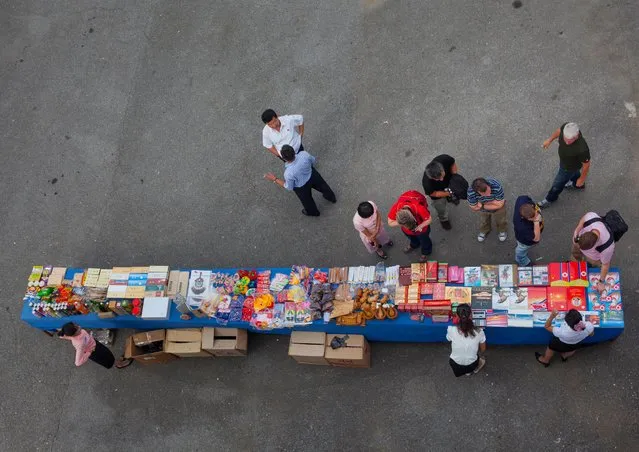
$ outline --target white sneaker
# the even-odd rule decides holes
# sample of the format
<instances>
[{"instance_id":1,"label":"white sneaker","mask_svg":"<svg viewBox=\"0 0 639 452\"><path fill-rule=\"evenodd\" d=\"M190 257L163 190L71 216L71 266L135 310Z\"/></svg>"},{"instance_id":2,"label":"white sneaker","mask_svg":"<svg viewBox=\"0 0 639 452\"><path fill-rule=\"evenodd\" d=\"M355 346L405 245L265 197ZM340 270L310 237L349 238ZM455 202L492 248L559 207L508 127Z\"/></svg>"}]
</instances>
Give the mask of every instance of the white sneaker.
<instances>
[{"instance_id":1,"label":"white sneaker","mask_svg":"<svg viewBox=\"0 0 639 452\"><path fill-rule=\"evenodd\" d=\"M477 368L473 371L473 375L477 373L484 367L486 362L485 358L481 357L480 356L479 361Z\"/></svg>"},{"instance_id":2,"label":"white sneaker","mask_svg":"<svg viewBox=\"0 0 639 452\"><path fill-rule=\"evenodd\" d=\"M536 203L539 208L543 209L549 207L551 203L544 198L543 200Z\"/></svg>"},{"instance_id":3,"label":"white sneaker","mask_svg":"<svg viewBox=\"0 0 639 452\"><path fill-rule=\"evenodd\" d=\"M498 234L498 238L500 242L504 242L507 238L507 233L505 232L501 232Z\"/></svg>"},{"instance_id":4,"label":"white sneaker","mask_svg":"<svg viewBox=\"0 0 639 452\"><path fill-rule=\"evenodd\" d=\"M479 233L477 237L477 240L480 242L484 242L486 238L486 234L484 233Z\"/></svg>"},{"instance_id":5,"label":"white sneaker","mask_svg":"<svg viewBox=\"0 0 639 452\"><path fill-rule=\"evenodd\" d=\"M564 186L566 188L572 188L574 185L572 181L568 181Z\"/></svg>"}]
</instances>

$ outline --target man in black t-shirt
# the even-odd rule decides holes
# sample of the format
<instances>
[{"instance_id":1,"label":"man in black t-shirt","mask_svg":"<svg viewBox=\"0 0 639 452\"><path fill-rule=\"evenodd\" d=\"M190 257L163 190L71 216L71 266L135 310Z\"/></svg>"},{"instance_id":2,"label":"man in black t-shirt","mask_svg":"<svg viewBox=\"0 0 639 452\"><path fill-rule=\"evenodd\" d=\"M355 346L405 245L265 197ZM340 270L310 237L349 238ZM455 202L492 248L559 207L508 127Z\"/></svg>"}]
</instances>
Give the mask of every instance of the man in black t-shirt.
<instances>
[{"instance_id":1,"label":"man in black t-shirt","mask_svg":"<svg viewBox=\"0 0 639 452\"><path fill-rule=\"evenodd\" d=\"M585 189L585 182L590 166L590 155L589 148L579 129L578 125L574 123L564 123L561 127L554 132L543 144L543 148L547 149L556 138L559 144L558 151L560 162L559 170L548 193L544 199L537 203L539 207L545 208L558 199L559 194L566 188Z\"/></svg>"},{"instance_id":2,"label":"man in black t-shirt","mask_svg":"<svg viewBox=\"0 0 639 452\"><path fill-rule=\"evenodd\" d=\"M457 173L457 166L454 158L445 154L443 154L436 157L427 165L422 179L422 183L425 194L431 198L432 204L437 212L439 220L443 228L449 231L452 227L448 218L448 201L451 196L451 192L449 188L450 181L452 176Z\"/></svg>"}]
</instances>

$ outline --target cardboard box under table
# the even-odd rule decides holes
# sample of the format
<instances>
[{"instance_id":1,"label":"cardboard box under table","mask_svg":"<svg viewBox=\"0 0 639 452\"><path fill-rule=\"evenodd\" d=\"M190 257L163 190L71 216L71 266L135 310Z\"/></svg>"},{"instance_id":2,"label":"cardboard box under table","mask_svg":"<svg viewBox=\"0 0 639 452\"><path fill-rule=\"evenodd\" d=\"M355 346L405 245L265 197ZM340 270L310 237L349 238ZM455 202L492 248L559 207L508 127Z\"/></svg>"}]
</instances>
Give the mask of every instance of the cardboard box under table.
<instances>
[{"instance_id":1,"label":"cardboard box under table","mask_svg":"<svg viewBox=\"0 0 639 452\"><path fill-rule=\"evenodd\" d=\"M288 354L299 363L304 364L327 365L329 364L324 357L326 338L326 333L318 332L312 332L292 331L291 336Z\"/></svg>"},{"instance_id":2,"label":"cardboard box under table","mask_svg":"<svg viewBox=\"0 0 639 452\"><path fill-rule=\"evenodd\" d=\"M229 356L246 356L247 352L247 331L243 329L231 328L202 328L202 350L218 357Z\"/></svg>"},{"instance_id":3,"label":"cardboard box under table","mask_svg":"<svg viewBox=\"0 0 639 452\"><path fill-rule=\"evenodd\" d=\"M326 337L324 358L331 366L359 368L370 368L370 345L364 336L360 335L350 335L346 341L346 346L335 349L331 348L330 343L335 336L344 337L344 334L328 334Z\"/></svg>"},{"instance_id":4,"label":"cardboard box under table","mask_svg":"<svg viewBox=\"0 0 639 452\"><path fill-rule=\"evenodd\" d=\"M166 336L164 346L165 351L184 358L193 357L212 357L212 355L207 352L202 350L202 329L186 328L184 329L170 329L166 330Z\"/></svg>"},{"instance_id":5,"label":"cardboard box under table","mask_svg":"<svg viewBox=\"0 0 639 452\"><path fill-rule=\"evenodd\" d=\"M128 337L126 341L124 354L125 358L132 358L142 364L166 363L180 358L164 350L164 343L166 335L166 330L163 329L134 334ZM159 350L150 352L145 352L144 347L154 343Z\"/></svg>"}]
</instances>

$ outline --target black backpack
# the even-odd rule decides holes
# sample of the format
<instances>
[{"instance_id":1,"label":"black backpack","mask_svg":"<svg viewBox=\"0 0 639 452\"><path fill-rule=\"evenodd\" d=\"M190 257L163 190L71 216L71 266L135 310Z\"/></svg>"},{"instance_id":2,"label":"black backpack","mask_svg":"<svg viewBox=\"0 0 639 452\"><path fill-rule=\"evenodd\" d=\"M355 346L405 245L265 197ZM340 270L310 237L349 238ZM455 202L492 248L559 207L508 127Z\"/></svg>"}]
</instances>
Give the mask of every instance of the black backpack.
<instances>
[{"instance_id":1,"label":"black backpack","mask_svg":"<svg viewBox=\"0 0 639 452\"><path fill-rule=\"evenodd\" d=\"M449 184L449 188L454 195L458 198L463 199L467 199L467 193L469 186L469 184L465 178L459 174L453 174L450 179Z\"/></svg>"},{"instance_id":2,"label":"black backpack","mask_svg":"<svg viewBox=\"0 0 639 452\"><path fill-rule=\"evenodd\" d=\"M628 230L628 226L617 210L610 210L602 217L593 218L585 222L583 226L586 227L596 222L602 222L610 234L610 239L605 243L594 248L600 253L607 248L614 242L617 242Z\"/></svg>"}]
</instances>

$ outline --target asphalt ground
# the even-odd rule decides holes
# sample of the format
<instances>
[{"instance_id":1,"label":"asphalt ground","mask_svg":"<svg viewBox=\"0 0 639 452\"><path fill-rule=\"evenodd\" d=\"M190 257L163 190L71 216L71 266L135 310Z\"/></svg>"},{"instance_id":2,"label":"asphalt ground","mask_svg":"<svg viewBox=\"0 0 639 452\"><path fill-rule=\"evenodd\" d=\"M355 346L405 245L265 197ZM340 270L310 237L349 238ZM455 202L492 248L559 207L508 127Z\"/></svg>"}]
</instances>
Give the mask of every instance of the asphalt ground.
<instances>
[{"instance_id":1,"label":"asphalt ground","mask_svg":"<svg viewBox=\"0 0 639 452\"><path fill-rule=\"evenodd\" d=\"M634 1L594 0L546 1L278 1L0 1L0 156L0 251L1 296L0 449L5 450L432 450L635 450L639 434L637 291L637 121L639 53L639 8ZM449 348L444 344L374 344L371 370L300 366L287 357L287 338L251 335L247 359L184 360L163 366L104 371L93 364L74 369L72 349L19 321L22 294L32 264L99 266L160 264L199 267L373 264L350 224L357 203L371 198L384 210L406 189L420 189L423 168L435 154L453 154L464 177L495 176L503 182L510 206L520 193L542 198L557 169L556 145L542 152L541 142L566 120L579 123L592 152L592 165L585 192L565 192L545 214L546 229L534 255L544 262L569 258L570 234L582 213L618 208L631 227L616 249L614 264L621 267L627 328L618 340L581 351L567 363L555 362L547 369L534 362L533 347L489 347L486 370L471 378L455 379L447 363ZM305 115L304 147L319 159L317 167L338 195L336 206L320 200L321 218L302 217L296 197L261 179L266 171L282 172L281 163L261 148L261 111L267 108ZM475 240L478 217L462 204L451 211L452 232L433 225L434 258L459 265L510 262L514 260L514 237L501 244L493 233L482 245ZM398 249L393 249L388 264L410 262ZM398 230L391 231L399 246L405 242ZM125 335L120 333L114 351L120 351Z\"/></svg>"}]
</instances>

